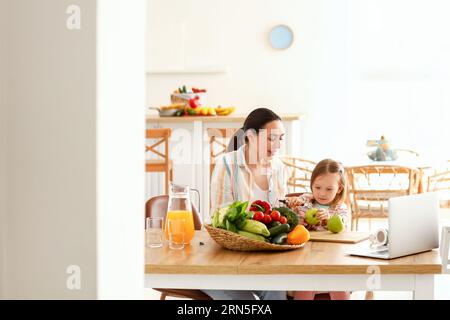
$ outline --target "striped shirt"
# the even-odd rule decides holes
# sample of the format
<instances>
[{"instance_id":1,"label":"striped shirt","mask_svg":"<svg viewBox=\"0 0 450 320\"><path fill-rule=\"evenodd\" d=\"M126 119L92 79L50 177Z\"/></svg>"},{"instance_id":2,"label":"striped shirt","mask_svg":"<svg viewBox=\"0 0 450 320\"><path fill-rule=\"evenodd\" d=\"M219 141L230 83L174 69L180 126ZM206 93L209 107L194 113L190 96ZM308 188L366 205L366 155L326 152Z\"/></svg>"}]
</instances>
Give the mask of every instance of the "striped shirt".
<instances>
[{"instance_id":1,"label":"striped shirt","mask_svg":"<svg viewBox=\"0 0 450 320\"><path fill-rule=\"evenodd\" d=\"M244 150L245 152L245 145L235 151L227 153L218 158L216 162L211 181L211 214L217 209L232 203L235 201L250 201L255 200L253 193L255 182L252 174L246 163ZM267 174L268 184L268 199L270 204L274 206L279 205L278 200L283 199L287 192L287 185L288 173L286 168L279 158L273 157L270 161L266 171L265 168L263 174Z\"/></svg>"}]
</instances>

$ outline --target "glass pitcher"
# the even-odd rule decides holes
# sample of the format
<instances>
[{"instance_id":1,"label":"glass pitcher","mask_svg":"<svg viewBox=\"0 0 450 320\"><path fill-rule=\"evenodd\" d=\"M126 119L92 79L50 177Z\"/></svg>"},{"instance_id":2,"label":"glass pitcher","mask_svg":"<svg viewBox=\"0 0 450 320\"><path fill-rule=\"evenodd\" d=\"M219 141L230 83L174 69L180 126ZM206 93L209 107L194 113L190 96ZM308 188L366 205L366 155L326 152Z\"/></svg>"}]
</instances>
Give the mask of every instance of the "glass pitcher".
<instances>
[{"instance_id":1,"label":"glass pitcher","mask_svg":"<svg viewBox=\"0 0 450 320\"><path fill-rule=\"evenodd\" d=\"M190 198L190 190L189 186L179 185L174 184L170 182L169 189L169 196L168 205L165 228L165 234L167 241L169 237L168 232L168 220L180 220L184 219L185 223L184 234L184 240L185 244L189 244L194 236L194 222L191 203Z\"/></svg>"}]
</instances>

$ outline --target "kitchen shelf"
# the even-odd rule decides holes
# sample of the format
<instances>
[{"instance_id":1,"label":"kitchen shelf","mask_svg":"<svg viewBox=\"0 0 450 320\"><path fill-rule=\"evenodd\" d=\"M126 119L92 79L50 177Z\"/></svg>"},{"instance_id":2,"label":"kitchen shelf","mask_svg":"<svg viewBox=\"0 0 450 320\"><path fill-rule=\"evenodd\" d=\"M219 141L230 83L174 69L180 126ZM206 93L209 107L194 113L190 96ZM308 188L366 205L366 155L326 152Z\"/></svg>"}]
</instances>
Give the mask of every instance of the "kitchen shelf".
<instances>
[{"instance_id":1,"label":"kitchen shelf","mask_svg":"<svg viewBox=\"0 0 450 320\"><path fill-rule=\"evenodd\" d=\"M226 73L227 69L224 67L207 67L203 68L195 68L173 69L153 69L147 70L147 74L150 75L172 74L217 74Z\"/></svg>"}]
</instances>

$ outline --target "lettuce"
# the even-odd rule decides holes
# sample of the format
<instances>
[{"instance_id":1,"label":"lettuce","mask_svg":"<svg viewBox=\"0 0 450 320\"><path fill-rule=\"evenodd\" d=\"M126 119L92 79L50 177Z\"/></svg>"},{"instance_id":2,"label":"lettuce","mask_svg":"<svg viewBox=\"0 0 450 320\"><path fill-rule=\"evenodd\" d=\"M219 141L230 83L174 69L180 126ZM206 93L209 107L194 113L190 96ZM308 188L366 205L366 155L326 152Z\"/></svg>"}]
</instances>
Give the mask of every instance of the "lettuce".
<instances>
[{"instance_id":1,"label":"lettuce","mask_svg":"<svg viewBox=\"0 0 450 320\"><path fill-rule=\"evenodd\" d=\"M235 226L244 220L248 218L248 214L246 211L249 203L248 201L244 202L236 201L228 206L222 208L216 209L213 215L212 220L212 226L229 230L235 232Z\"/></svg>"}]
</instances>

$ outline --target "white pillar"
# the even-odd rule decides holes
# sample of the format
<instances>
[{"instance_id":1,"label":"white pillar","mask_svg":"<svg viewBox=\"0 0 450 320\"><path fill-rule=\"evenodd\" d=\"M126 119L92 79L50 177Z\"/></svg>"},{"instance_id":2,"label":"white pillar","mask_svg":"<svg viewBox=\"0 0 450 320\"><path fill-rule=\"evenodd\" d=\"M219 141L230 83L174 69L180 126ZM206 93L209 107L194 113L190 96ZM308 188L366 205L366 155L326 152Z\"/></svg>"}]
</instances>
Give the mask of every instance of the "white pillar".
<instances>
[{"instance_id":1,"label":"white pillar","mask_svg":"<svg viewBox=\"0 0 450 320\"><path fill-rule=\"evenodd\" d=\"M7 104L7 99L6 95L7 91L7 78L8 74L7 67L7 34L6 30L7 24L7 2L4 0L0 0L0 299L5 298L6 262L5 260L6 256L6 182L6 140L7 142L6 136L7 132L6 128Z\"/></svg>"},{"instance_id":2,"label":"white pillar","mask_svg":"<svg viewBox=\"0 0 450 320\"><path fill-rule=\"evenodd\" d=\"M98 0L98 50L97 83L98 87L97 124L97 224L98 298L113 299L142 298L144 281L143 271L144 261L143 234L144 224L145 178L145 65L145 0Z\"/></svg>"},{"instance_id":3,"label":"white pillar","mask_svg":"<svg viewBox=\"0 0 450 320\"><path fill-rule=\"evenodd\" d=\"M0 204L0 211L8 215L1 218L6 230L4 268L0 267L6 279L4 297L14 299L57 299L140 298L143 290L143 234L138 230L143 230L144 191L143 160L145 100L144 55L145 0L102 0L5 0L10 5L5 13L9 18L8 48L10 53L8 87L8 104L0 110L7 113L7 129L2 126L1 135L7 131L6 170L1 166L5 159L0 159L0 174L7 172L7 191L0 188L1 200L7 198L6 207ZM78 11L80 23L67 23L68 19L75 19ZM72 29L68 25L80 27Z\"/></svg>"}]
</instances>

